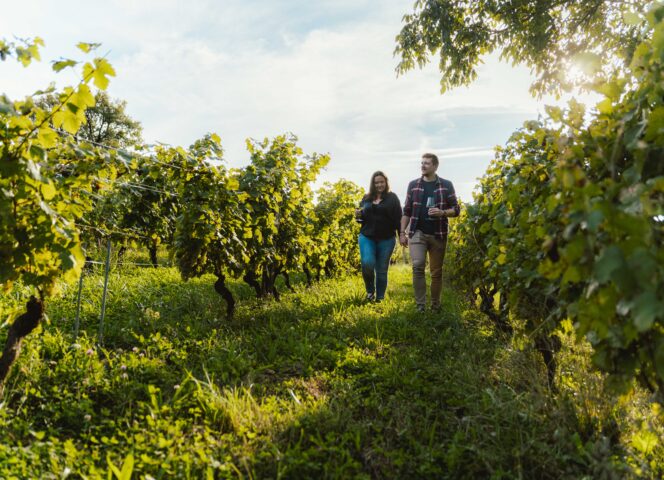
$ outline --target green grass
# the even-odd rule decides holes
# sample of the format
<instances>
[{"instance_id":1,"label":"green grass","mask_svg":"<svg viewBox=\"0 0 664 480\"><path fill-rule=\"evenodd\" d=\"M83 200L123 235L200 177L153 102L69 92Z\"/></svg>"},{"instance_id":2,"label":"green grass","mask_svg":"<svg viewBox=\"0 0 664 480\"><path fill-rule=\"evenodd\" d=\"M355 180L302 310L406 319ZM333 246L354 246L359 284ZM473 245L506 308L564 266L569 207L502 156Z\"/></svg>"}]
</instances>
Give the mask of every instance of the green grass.
<instances>
[{"instance_id":1,"label":"green grass","mask_svg":"<svg viewBox=\"0 0 664 480\"><path fill-rule=\"evenodd\" d=\"M224 303L213 290L211 276L183 283L174 268L126 268L112 272L102 348L97 347L102 278L98 271L85 278L79 339L73 338L77 285L70 286L47 306L50 323L27 340L0 403L0 478L107 478L114 468L118 477L124 465L137 478L589 478L659 477L664 474L661 411L642 393L616 399L603 390L600 375L589 372L588 351L565 336L565 352L561 355L560 394L548 393L544 370L538 355L495 333L483 317L447 287L441 314L417 314L412 300L408 267L391 268L388 297L381 305L365 304L361 279L354 277L324 281L307 290L300 284L280 302L257 302L243 283L233 283L231 289L241 300L234 320L224 319ZM18 305L22 296L0 298L0 308Z\"/></svg>"}]
</instances>

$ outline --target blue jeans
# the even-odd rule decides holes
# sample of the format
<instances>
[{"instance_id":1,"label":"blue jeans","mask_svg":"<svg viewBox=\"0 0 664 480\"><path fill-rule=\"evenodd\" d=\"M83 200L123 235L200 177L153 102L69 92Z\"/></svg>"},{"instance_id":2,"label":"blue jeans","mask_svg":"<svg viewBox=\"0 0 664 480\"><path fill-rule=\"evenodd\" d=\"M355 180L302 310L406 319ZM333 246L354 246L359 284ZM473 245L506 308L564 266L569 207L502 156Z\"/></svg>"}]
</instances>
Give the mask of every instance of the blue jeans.
<instances>
[{"instance_id":1,"label":"blue jeans","mask_svg":"<svg viewBox=\"0 0 664 480\"><path fill-rule=\"evenodd\" d=\"M394 237L383 240L375 240L360 234L359 237L359 243L362 271L363 278L365 283L367 294L373 295L375 293L377 300L383 300L387 286L387 276L390 258L395 247L396 241Z\"/></svg>"}]
</instances>

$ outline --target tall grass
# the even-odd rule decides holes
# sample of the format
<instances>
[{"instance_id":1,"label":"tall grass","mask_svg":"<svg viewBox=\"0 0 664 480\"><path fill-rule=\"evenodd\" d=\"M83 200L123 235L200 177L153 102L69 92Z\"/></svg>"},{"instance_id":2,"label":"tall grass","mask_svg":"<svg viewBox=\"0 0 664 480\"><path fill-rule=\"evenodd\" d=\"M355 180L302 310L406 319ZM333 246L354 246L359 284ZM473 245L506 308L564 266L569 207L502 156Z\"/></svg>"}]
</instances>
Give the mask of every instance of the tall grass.
<instances>
[{"instance_id":1,"label":"tall grass","mask_svg":"<svg viewBox=\"0 0 664 480\"><path fill-rule=\"evenodd\" d=\"M98 478L131 470L136 478L591 478L660 477L664 472L662 412L642 392L625 398L613 398L603 391L601 377L592 371L585 348L563 334L566 347L561 359L560 394L550 394L539 356L495 332L472 305L466 305L450 288L445 289L442 314L417 314L412 300L408 266L392 267L387 299L381 304L364 304L361 279L354 277L323 281L308 289L300 283L279 302L257 302L240 282L230 286L241 300L234 320L223 319L223 305L208 277L183 283L174 268L116 268L111 277L103 346L96 347L101 283L100 272L92 272L85 280L80 337L73 340L76 286L69 288L47 307L51 323L30 338L0 402L0 478ZM0 305L15 305L18 299L2 298Z\"/></svg>"}]
</instances>

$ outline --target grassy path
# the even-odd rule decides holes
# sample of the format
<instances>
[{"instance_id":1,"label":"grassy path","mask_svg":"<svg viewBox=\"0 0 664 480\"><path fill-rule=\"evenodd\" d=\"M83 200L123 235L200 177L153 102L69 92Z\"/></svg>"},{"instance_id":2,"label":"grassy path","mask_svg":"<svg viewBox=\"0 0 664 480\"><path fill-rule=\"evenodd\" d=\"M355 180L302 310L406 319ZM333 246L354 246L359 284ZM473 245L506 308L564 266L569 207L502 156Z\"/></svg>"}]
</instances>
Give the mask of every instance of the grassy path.
<instances>
[{"instance_id":1,"label":"grassy path","mask_svg":"<svg viewBox=\"0 0 664 480\"><path fill-rule=\"evenodd\" d=\"M497 337L476 310L468 309L449 289L444 292L443 314L417 314L412 303L409 270L402 265L391 270L388 297L382 305L364 304L360 278L329 280L284 296L281 302L257 303L240 283L232 287L242 299L236 317L230 322L221 318L222 302L213 291L210 278L182 283L174 269L124 271L112 278L103 349L96 350L99 277L90 277L84 292L82 335L72 348L74 292L70 291L49 306L50 325L39 335L30 338L0 406L0 478L105 478L109 470L132 470L135 478L552 478L606 475L620 477L649 468L662 457L661 446L635 457L621 442L612 440L604 422L620 417L601 402L583 417L565 396L549 396L537 357ZM566 381L578 390L572 371Z\"/></svg>"}]
</instances>

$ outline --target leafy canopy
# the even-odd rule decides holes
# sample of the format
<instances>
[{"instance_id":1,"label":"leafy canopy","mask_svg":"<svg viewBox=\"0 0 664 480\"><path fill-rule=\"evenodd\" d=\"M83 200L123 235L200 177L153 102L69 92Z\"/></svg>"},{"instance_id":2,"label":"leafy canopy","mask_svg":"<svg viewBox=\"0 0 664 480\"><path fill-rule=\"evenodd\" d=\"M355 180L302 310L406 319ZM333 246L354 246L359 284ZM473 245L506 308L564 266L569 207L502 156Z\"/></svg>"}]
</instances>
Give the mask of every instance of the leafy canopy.
<instances>
[{"instance_id":1,"label":"leafy canopy","mask_svg":"<svg viewBox=\"0 0 664 480\"><path fill-rule=\"evenodd\" d=\"M616 77L597 90L605 97L588 116L582 104L571 102L567 110L549 106L545 122L527 122L497 154L483 178L463 224L455 230L454 279L472 275L461 283L470 290L499 291L506 300L510 319L524 320L528 335L554 330L569 319L579 337L586 338L593 347L593 364L609 374L608 383L621 393L629 390L637 380L664 401L664 286L664 162L664 6L648 15L651 34L637 47L624 76Z\"/></svg>"},{"instance_id":2,"label":"leafy canopy","mask_svg":"<svg viewBox=\"0 0 664 480\"><path fill-rule=\"evenodd\" d=\"M85 110L95 105L95 98L89 82L107 84L109 76L114 76L113 68L104 60L98 58L84 64L77 85L65 87L56 104L40 106L39 101L43 96L54 92L54 87L38 92L21 100L11 100L5 95L0 95L0 290L9 292L16 281L38 290L42 298L52 292L57 279L74 280L79 274L85 260L76 223L93 206L88 193L97 185L115 177L116 169L110 155L85 145L80 147L71 136L61 137L58 132L62 130L74 135L86 121ZM0 59L15 58L26 66L34 59L39 60L39 46L44 44L40 38L24 42L22 46L0 40ZM64 60L53 65L55 71L75 67L79 62L72 60Z\"/></svg>"},{"instance_id":3,"label":"leafy canopy","mask_svg":"<svg viewBox=\"0 0 664 480\"><path fill-rule=\"evenodd\" d=\"M416 0L414 12L403 17L405 24L396 38L397 44L394 54L401 58L396 71L401 75L417 66L424 67L435 55L439 55L440 85L443 92L451 88L469 84L477 78L477 69L485 55L498 51L502 59L529 66L537 78L531 86L531 92L540 95L544 93L558 94L575 86L581 86L590 82L599 82L610 73L625 68L635 48L648 32L645 14L657 2L650 0L487 0L475 1L453 0Z\"/></svg>"}]
</instances>

